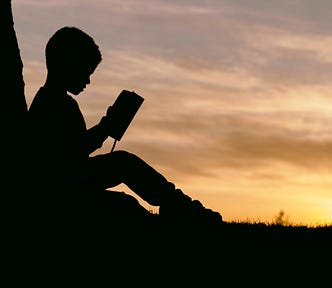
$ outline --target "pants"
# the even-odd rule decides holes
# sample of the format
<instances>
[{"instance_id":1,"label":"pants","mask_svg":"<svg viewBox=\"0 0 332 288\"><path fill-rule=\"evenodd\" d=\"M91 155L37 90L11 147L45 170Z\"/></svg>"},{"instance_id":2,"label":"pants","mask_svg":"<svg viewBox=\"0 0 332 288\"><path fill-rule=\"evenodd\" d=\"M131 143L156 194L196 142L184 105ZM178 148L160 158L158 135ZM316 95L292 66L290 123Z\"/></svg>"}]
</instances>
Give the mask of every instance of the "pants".
<instances>
[{"instance_id":1,"label":"pants","mask_svg":"<svg viewBox=\"0 0 332 288\"><path fill-rule=\"evenodd\" d=\"M140 197L151 205L159 206L171 195L175 188L174 184L168 181L165 177L136 155L125 151L118 150L111 153L103 154L92 157L89 158L86 170L82 172L83 183L87 189L106 189L114 187L120 184L124 184Z\"/></svg>"}]
</instances>

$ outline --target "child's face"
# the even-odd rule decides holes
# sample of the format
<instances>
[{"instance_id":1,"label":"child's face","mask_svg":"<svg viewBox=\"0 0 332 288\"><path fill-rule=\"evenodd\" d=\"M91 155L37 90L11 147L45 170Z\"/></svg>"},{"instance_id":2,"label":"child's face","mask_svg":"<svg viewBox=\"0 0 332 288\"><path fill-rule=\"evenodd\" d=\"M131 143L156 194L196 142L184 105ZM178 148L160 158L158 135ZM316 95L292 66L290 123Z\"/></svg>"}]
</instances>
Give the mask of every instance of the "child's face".
<instances>
[{"instance_id":1,"label":"child's face","mask_svg":"<svg viewBox=\"0 0 332 288\"><path fill-rule=\"evenodd\" d=\"M77 67L73 69L71 69L67 71L66 84L66 90L71 93L75 95L77 95L81 93L86 87L90 82L90 77L93 73L96 67L96 66L90 67L92 66L88 67Z\"/></svg>"}]
</instances>

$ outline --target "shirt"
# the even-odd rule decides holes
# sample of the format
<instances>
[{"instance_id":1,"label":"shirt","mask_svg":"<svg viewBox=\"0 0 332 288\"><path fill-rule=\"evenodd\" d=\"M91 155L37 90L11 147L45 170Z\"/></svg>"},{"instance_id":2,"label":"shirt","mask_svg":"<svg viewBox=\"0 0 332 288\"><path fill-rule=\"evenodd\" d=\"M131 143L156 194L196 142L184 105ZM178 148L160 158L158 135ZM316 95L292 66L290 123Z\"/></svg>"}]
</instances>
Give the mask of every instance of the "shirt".
<instances>
[{"instance_id":1,"label":"shirt","mask_svg":"<svg viewBox=\"0 0 332 288\"><path fill-rule=\"evenodd\" d=\"M40 183L47 181L60 182L69 177L73 177L84 174L89 156L92 152L101 147L104 141L107 137L107 133L101 122L88 130L84 118L75 99L66 93L57 93L48 88L41 87L35 96L28 111L29 131L29 161L35 168L33 179L34 178Z\"/></svg>"}]
</instances>

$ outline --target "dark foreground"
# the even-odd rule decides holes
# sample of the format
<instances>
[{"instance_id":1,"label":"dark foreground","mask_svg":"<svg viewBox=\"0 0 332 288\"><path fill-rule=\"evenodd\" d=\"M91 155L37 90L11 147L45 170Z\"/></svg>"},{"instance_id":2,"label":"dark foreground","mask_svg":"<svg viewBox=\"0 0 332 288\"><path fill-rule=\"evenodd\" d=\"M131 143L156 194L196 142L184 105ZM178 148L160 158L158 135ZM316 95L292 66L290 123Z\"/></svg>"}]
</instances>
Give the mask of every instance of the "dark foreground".
<instances>
[{"instance_id":1,"label":"dark foreground","mask_svg":"<svg viewBox=\"0 0 332 288\"><path fill-rule=\"evenodd\" d=\"M10 278L13 287L31 286L84 287L134 287L138 286L171 287L215 287L226 287L259 286L268 287L277 285L299 287L301 282L308 285L308 280L314 278L314 287L326 287L317 283L325 282L330 270L332 255L332 226L315 227L274 225L242 223L215 222L192 220L184 221L176 217L168 221L157 214L144 214L135 203L129 205L120 201L104 201L105 198L87 199L83 201L73 200L61 201L57 204L55 198L33 199L29 196L26 201L16 202L13 207L6 207L1 230L3 275ZM289 285L291 276L294 284Z\"/></svg>"},{"instance_id":2,"label":"dark foreground","mask_svg":"<svg viewBox=\"0 0 332 288\"><path fill-rule=\"evenodd\" d=\"M3 260L6 264L3 274L10 278L15 287L31 284L46 287L54 286L61 287L134 287L138 286L173 287L189 287L193 286L214 287L228 287L257 286L267 287L279 285L296 287L314 280L315 287L321 287L320 282L326 282L331 261L332 241L332 226L310 227L285 226L242 223L224 223L209 225L180 224L161 222L158 215L154 215L149 222L143 222L130 216L126 217L106 214L99 211L89 211L93 213L67 215L61 218L45 217L39 214L32 218L28 216L3 230Z\"/></svg>"}]
</instances>

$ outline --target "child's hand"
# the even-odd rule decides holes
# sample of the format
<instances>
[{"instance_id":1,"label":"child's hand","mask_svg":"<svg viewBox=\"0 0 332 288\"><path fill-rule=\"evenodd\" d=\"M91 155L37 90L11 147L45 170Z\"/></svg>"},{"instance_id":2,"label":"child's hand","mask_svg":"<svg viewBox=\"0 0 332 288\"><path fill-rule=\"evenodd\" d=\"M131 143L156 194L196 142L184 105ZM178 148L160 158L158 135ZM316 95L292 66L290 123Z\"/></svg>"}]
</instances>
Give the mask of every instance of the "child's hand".
<instances>
[{"instance_id":1,"label":"child's hand","mask_svg":"<svg viewBox=\"0 0 332 288\"><path fill-rule=\"evenodd\" d=\"M102 128L102 130L106 133L104 134L108 135L108 132L111 126L112 126L111 121L112 123L109 111L107 111L107 115L102 117L99 123L99 124ZM107 109L110 110L110 109L111 108Z\"/></svg>"},{"instance_id":2,"label":"child's hand","mask_svg":"<svg viewBox=\"0 0 332 288\"><path fill-rule=\"evenodd\" d=\"M106 116L110 116L112 112L111 111L112 109L112 105L108 107L106 114Z\"/></svg>"}]
</instances>

